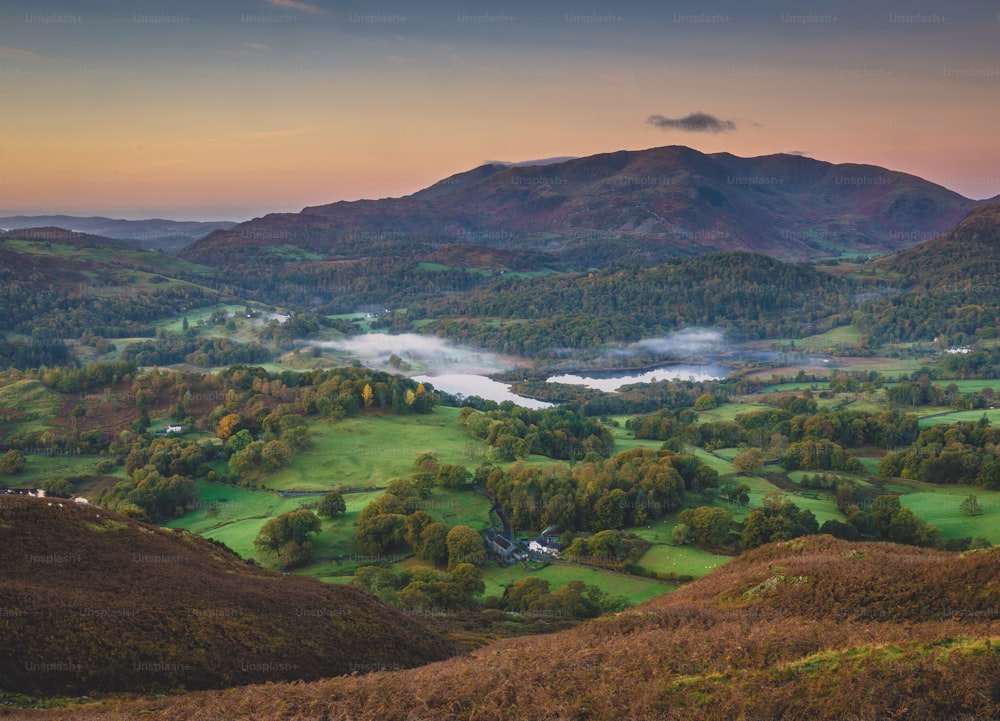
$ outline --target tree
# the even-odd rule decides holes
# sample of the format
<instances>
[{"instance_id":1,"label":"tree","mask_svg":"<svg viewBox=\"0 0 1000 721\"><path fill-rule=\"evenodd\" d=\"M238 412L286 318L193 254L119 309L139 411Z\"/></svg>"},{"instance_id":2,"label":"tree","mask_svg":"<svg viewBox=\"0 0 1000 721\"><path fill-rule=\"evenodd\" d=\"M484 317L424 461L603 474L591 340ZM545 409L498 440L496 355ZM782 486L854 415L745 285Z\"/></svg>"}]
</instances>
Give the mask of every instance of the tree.
<instances>
[{"instance_id":1,"label":"tree","mask_svg":"<svg viewBox=\"0 0 1000 721\"><path fill-rule=\"evenodd\" d=\"M219 422L217 428L217 436L223 440L228 440L235 432L242 420L239 414L235 413L231 413L222 417Z\"/></svg>"},{"instance_id":2,"label":"tree","mask_svg":"<svg viewBox=\"0 0 1000 721\"><path fill-rule=\"evenodd\" d=\"M690 538L695 542L702 545L717 546L725 544L728 538L732 515L727 509L716 507L703 506L693 509L686 509L680 513L678 517L679 523L686 525L689 530Z\"/></svg>"},{"instance_id":3,"label":"tree","mask_svg":"<svg viewBox=\"0 0 1000 721\"><path fill-rule=\"evenodd\" d=\"M370 384L366 384L362 391L362 397L364 408L369 409L373 406L374 400L374 392L372 389Z\"/></svg>"},{"instance_id":4,"label":"tree","mask_svg":"<svg viewBox=\"0 0 1000 721\"><path fill-rule=\"evenodd\" d=\"M418 556L428 562L438 566L443 566L447 563L449 555L447 543L447 538L449 531L448 527L442 523L432 523L422 531Z\"/></svg>"},{"instance_id":5,"label":"tree","mask_svg":"<svg viewBox=\"0 0 1000 721\"><path fill-rule=\"evenodd\" d=\"M518 581L505 589L503 596L504 605L509 611L526 612L533 601L549 593L551 587L549 582L536 576L530 576Z\"/></svg>"},{"instance_id":6,"label":"tree","mask_svg":"<svg viewBox=\"0 0 1000 721\"><path fill-rule=\"evenodd\" d=\"M764 463L764 457L762 451L756 448L752 448L737 455L733 460L734 467L737 473L745 475L754 476L758 474L763 467Z\"/></svg>"},{"instance_id":7,"label":"tree","mask_svg":"<svg viewBox=\"0 0 1000 721\"><path fill-rule=\"evenodd\" d=\"M439 485L446 488L457 489L463 488L471 482L473 477L470 471L463 466L458 465L444 464L438 472L437 481Z\"/></svg>"},{"instance_id":8,"label":"tree","mask_svg":"<svg viewBox=\"0 0 1000 721\"><path fill-rule=\"evenodd\" d=\"M685 523L678 523L671 533L671 543L675 545L684 545L688 543L690 539L690 529Z\"/></svg>"},{"instance_id":9,"label":"tree","mask_svg":"<svg viewBox=\"0 0 1000 721\"><path fill-rule=\"evenodd\" d=\"M480 565L486 560L483 545L483 540L479 533L467 526L460 525L452 528L448 533L446 539L446 544L448 551L448 566L450 570L460 563L469 563Z\"/></svg>"},{"instance_id":10,"label":"tree","mask_svg":"<svg viewBox=\"0 0 1000 721\"><path fill-rule=\"evenodd\" d=\"M481 595L485 590L485 585L482 579L482 573L480 569L474 565L469 563L458 563L451 571L452 577L466 595L470 598Z\"/></svg>"},{"instance_id":11,"label":"tree","mask_svg":"<svg viewBox=\"0 0 1000 721\"><path fill-rule=\"evenodd\" d=\"M962 501L960 505L962 512L969 516L973 516L981 514L982 510L976 495L971 494Z\"/></svg>"},{"instance_id":12,"label":"tree","mask_svg":"<svg viewBox=\"0 0 1000 721\"><path fill-rule=\"evenodd\" d=\"M373 555L380 555L398 548L402 546L405 540L406 526L406 515L391 513L382 513L360 519L355 538L358 549L362 554Z\"/></svg>"},{"instance_id":13,"label":"tree","mask_svg":"<svg viewBox=\"0 0 1000 721\"><path fill-rule=\"evenodd\" d=\"M0 473L7 475L13 475L24 471L27 465L25 457L21 450L11 449L4 454L0 461Z\"/></svg>"},{"instance_id":14,"label":"tree","mask_svg":"<svg viewBox=\"0 0 1000 721\"><path fill-rule=\"evenodd\" d=\"M320 503L318 510L318 515L331 519L335 518L346 512L346 503L341 493L335 489L325 494Z\"/></svg>"},{"instance_id":15,"label":"tree","mask_svg":"<svg viewBox=\"0 0 1000 721\"><path fill-rule=\"evenodd\" d=\"M73 408L72 413L74 420L74 425L78 428L80 419L84 418L87 414L87 408L82 405L78 405Z\"/></svg>"},{"instance_id":16,"label":"tree","mask_svg":"<svg viewBox=\"0 0 1000 721\"><path fill-rule=\"evenodd\" d=\"M228 437L227 444L232 453L237 453L250 445L254 441L253 437L247 429L242 429Z\"/></svg>"},{"instance_id":17,"label":"tree","mask_svg":"<svg viewBox=\"0 0 1000 721\"><path fill-rule=\"evenodd\" d=\"M269 520L263 525L254 541L254 546L261 551L276 552L281 550L290 540L302 545L309 543L309 536L314 533L318 533L321 529L320 519L310 510L302 508L294 511L287 512Z\"/></svg>"},{"instance_id":18,"label":"tree","mask_svg":"<svg viewBox=\"0 0 1000 721\"><path fill-rule=\"evenodd\" d=\"M694 405L694 409L700 411L711 410L717 407L717 400L714 395L707 393L703 393L697 397Z\"/></svg>"},{"instance_id":19,"label":"tree","mask_svg":"<svg viewBox=\"0 0 1000 721\"><path fill-rule=\"evenodd\" d=\"M254 542L255 548L265 556L267 560L282 568L293 567L304 563L311 557L313 545L308 536L321 530L320 518L307 509L298 509L271 519L263 525Z\"/></svg>"}]
</instances>

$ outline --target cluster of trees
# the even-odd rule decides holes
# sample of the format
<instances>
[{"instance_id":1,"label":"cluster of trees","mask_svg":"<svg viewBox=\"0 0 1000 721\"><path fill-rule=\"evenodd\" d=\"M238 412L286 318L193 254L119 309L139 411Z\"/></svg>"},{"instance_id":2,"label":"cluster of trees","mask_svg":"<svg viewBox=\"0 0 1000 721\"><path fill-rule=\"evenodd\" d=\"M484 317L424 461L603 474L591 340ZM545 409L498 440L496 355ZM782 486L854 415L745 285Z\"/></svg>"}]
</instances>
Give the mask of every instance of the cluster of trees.
<instances>
[{"instance_id":1,"label":"cluster of trees","mask_svg":"<svg viewBox=\"0 0 1000 721\"><path fill-rule=\"evenodd\" d=\"M193 478L206 474L208 454L204 447L192 441L170 438L156 438L147 445L135 443L125 460L126 480L120 481L111 489L100 494L97 503L128 516L159 522L181 515L199 498Z\"/></svg>"},{"instance_id":2,"label":"cluster of trees","mask_svg":"<svg viewBox=\"0 0 1000 721\"><path fill-rule=\"evenodd\" d=\"M265 564L285 568L297 567L308 562L312 555L313 545L310 537L321 530L321 522L318 516L308 509L301 508L280 515L267 521L261 528L253 543L256 550L262 554Z\"/></svg>"},{"instance_id":3,"label":"cluster of trees","mask_svg":"<svg viewBox=\"0 0 1000 721\"><path fill-rule=\"evenodd\" d=\"M430 413L439 400L431 387L405 377L372 370L362 367L355 367L302 373L298 385L307 386L301 395L301 406L306 413L337 417L355 415L363 410L385 412L397 414L420 413Z\"/></svg>"},{"instance_id":4,"label":"cluster of trees","mask_svg":"<svg viewBox=\"0 0 1000 721\"><path fill-rule=\"evenodd\" d=\"M58 366L72 364L72 359L68 347L62 339L44 340L29 340L7 339L0 336L0 367L10 367L21 370L43 366Z\"/></svg>"},{"instance_id":5,"label":"cluster of trees","mask_svg":"<svg viewBox=\"0 0 1000 721\"><path fill-rule=\"evenodd\" d=\"M961 409L970 410L988 408L993 403L995 396L992 387L985 387L977 392L960 392L956 383L951 383L943 387L939 384L933 384L929 376L923 374L913 382L906 380L887 388L888 400L899 405L914 406L950 406Z\"/></svg>"},{"instance_id":6,"label":"cluster of trees","mask_svg":"<svg viewBox=\"0 0 1000 721\"><path fill-rule=\"evenodd\" d=\"M980 339L996 338L1000 328L1000 306L994 284L995 276L962 288L953 283L930 291L917 291L899 294L865 303L854 316L854 323L865 335L869 343L874 346L887 342L905 342L943 340L950 345L968 345Z\"/></svg>"},{"instance_id":7,"label":"cluster of trees","mask_svg":"<svg viewBox=\"0 0 1000 721\"><path fill-rule=\"evenodd\" d=\"M566 460L578 459L592 453L602 457L610 456L614 443L613 432L598 421L566 408L531 410L505 402L495 410L481 411L468 407L461 409L460 418L472 436L485 440L490 446L491 460L509 461L535 454Z\"/></svg>"},{"instance_id":8,"label":"cluster of trees","mask_svg":"<svg viewBox=\"0 0 1000 721\"><path fill-rule=\"evenodd\" d=\"M122 353L121 360L134 362L140 366L154 366L184 363L199 367L262 363L273 359L275 351L256 343L241 343L225 338L201 338L183 337L135 342L126 346Z\"/></svg>"},{"instance_id":9,"label":"cluster of trees","mask_svg":"<svg viewBox=\"0 0 1000 721\"><path fill-rule=\"evenodd\" d=\"M579 464L571 468L561 464L544 469L517 463L507 470L485 466L477 470L476 477L497 500L514 528L534 531L553 526L568 530L597 532L648 523L681 506L686 491L698 491L717 488L718 473L694 456L644 449L635 449L617 454L606 460Z\"/></svg>"},{"instance_id":10,"label":"cluster of trees","mask_svg":"<svg viewBox=\"0 0 1000 721\"><path fill-rule=\"evenodd\" d=\"M485 589L480 570L472 564L461 563L446 571L439 568L423 567L397 569L375 566L358 567L352 583L375 595L384 602L410 610L429 613L465 611L480 608L516 613L528 618L572 622L597 617L603 613L623 610L630 605L626 598L607 594L598 587L575 580L554 590L549 581L533 576L521 579L507 587L501 596L490 596L480 599Z\"/></svg>"},{"instance_id":11,"label":"cluster of trees","mask_svg":"<svg viewBox=\"0 0 1000 721\"><path fill-rule=\"evenodd\" d=\"M633 417L625 423L636 438L670 441L674 445L687 443L711 450L730 447L749 446L762 452L739 456L740 472L755 474L767 456L781 460L787 470L838 470L848 472L862 472L862 464L843 449L872 445L889 448L908 443L917 437L918 418L892 410L872 412L843 409L818 412L815 400L809 396L789 397L777 401L785 408L766 409L737 415L735 420L700 423L692 409L664 409L656 413Z\"/></svg>"},{"instance_id":12,"label":"cluster of trees","mask_svg":"<svg viewBox=\"0 0 1000 721\"><path fill-rule=\"evenodd\" d=\"M813 513L807 509L801 509L783 494L779 491L772 491L765 495L760 507L753 509L748 515L743 524L740 536L740 547L746 550L775 541L784 541L805 535L817 533L820 527Z\"/></svg>"},{"instance_id":13,"label":"cluster of trees","mask_svg":"<svg viewBox=\"0 0 1000 721\"><path fill-rule=\"evenodd\" d=\"M356 570L352 583L377 596L384 602L409 610L429 613L462 611L476 607L476 599L485 589L480 570L472 564L460 563L446 571L439 568L423 567L396 570L378 566L363 566Z\"/></svg>"},{"instance_id":14,"label":"cluster of trees","mask_svg":"<svg viewBox=\"0 0 1000 721\"><path fill-rule=\"evenodd\" d=\"M985 417L977 423L938 424L922 430L914 443L905 450L887 453L879 462L878 471L882 476L907 478L931 483L946 484L954 483L976 485L990 489L1000 489L1000 429L991 427Z\"/></svg>"},{"instance_id":15,"label":"cluster of trees","mask_svg":"<svg viewBox=\"0 0 1000 721\"><path fill-rule=\"evenodd\" d=\"M721 547L726 545L729 539L732 523L732 515L726 508L702 506L701 507L685 509L678 516L678 522L671 534L672 544L683 545L691 542L704 547Z\"/></svg>"},{"instance_id":16,"label":"cluster of trees","mask_svg":"<svg viewBox=\"0 0 1000 721\"><path fill-rule=\"evenodd\" d=\"M604 613L621 611L631 605L626 598L607 594L596 586L574 580L554 590L548 580L530 576L508 586L500 597L489 597L483 600L484 608L491 608L553 620L580 620L596 617Z\"/></svg>"},{"instance_id":17,"label":"cluster of trees","mask_svg":"<svg viewBox=\"0 0 1000 721\"><path fill-rule=\"evenodd\" d=\"M359 552L366 555L380 555L402 550L408 543L418 558L434 565L454 565L458 563L483 563L485 559L482 537L467 527L456 527L464 530L449 529L445 524L438 522L424 509L431 492L431 484L398 477L391 481L382 495L370 503L361 511L355 538Z\"/></svg>"}]
</instances>

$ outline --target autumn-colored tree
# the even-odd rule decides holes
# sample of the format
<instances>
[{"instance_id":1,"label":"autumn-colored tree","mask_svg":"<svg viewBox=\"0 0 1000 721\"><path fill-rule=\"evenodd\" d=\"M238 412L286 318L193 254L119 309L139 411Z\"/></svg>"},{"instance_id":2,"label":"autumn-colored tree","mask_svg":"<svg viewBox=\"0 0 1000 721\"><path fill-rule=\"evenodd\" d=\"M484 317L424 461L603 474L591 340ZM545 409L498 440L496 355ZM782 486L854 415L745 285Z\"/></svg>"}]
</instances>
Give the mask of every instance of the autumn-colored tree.
<instances>
[{"instance_id":1,"label":"autumn-colored tree","mask_svg":"<svg viewBox=\"0 0 1000 721\"><path fill-rule=\"evenodd\" d=\"M373 406L374 400L374 392L372 389L370 384L366 384L362 391L362 398L365 409L369 409Z\"/></svg>"},{"instance_id":2,"label":"autumn-colored tree","mask_svg":"<svg viewBox=\"0 0 1000 721\"><path fill-rule=\"evenodd\" d=\"M223 440L228 440L236 431L242 421L240 415L236 413L231 413L222 417L219 422L217 428L217 436Z\"/></svg>"},{"instance_id":3,"label":"autumn-colored tree","mask_svg":"<svg viewBox=\"0 0 1000 721\"><path fill-rule=\"evenodd\" d=\"M733 460L734 467L737 473L753 476L757 475L763 467L764 463L764 456L760 449L752 448L737 455Z\"/></svg>"}]
</instances>

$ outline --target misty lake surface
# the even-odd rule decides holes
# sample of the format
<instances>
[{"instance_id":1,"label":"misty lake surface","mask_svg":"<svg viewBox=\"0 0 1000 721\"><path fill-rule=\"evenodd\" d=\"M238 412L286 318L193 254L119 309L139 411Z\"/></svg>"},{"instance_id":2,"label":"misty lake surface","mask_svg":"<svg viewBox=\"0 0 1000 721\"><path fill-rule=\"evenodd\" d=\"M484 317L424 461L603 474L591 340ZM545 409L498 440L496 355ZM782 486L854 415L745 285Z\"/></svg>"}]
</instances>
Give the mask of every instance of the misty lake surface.
<instances>
[{"instance_id":1,"label":"misty lake surface","mask_svg":"<svg viewBox=\"0 0 1000 721\"><path fill-rule=\"evenodd\" d=\"M546 379L547 382L580 385L606 392L614 392L622 387L630 384L669 380L686 380L703 381L725 379L730 369L716 364L694 365L672 364L645 371L587 371L576 374L555 375Z\"/></svg>"},{"instance_id":2,"label":"misty lake surface","mask_svg":"<svg viewBox=\"0 0 1000 721\"><path fill-rule=\"evenodd\" d=\"M427 375L413 376L413 380L423 383L429 383L436 389L452 394L466 397L475 395L488 400L492 400L497 402L512 401L520 406L532 409L550 408L553 404L517 395L511 391L508 385L480 375L464 373L445 373L433 376Z\"/></svg>"}]
</instances>

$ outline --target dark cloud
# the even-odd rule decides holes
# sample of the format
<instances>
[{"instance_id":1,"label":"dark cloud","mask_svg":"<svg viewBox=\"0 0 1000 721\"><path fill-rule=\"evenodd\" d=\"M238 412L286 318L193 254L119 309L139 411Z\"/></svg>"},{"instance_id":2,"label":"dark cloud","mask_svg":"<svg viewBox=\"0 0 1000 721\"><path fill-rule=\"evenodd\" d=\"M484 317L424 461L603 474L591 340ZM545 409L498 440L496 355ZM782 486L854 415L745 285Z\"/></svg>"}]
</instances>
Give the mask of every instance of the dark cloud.
<instances>
[{"instance_id":1,"label":"dark cloud","mask_svg":"<svg viewBox=\"0 0 1000 721\"><path fill-rule=\"evenodd\" d=\"M728 120L721 120L709 114L698 111L677 119L668 118L662 115L654 114L647 119L647 123L664 130L679 130L689 132L702 132L717 133L735 130L735 123Z\"/></svg>"}]
</instances>

